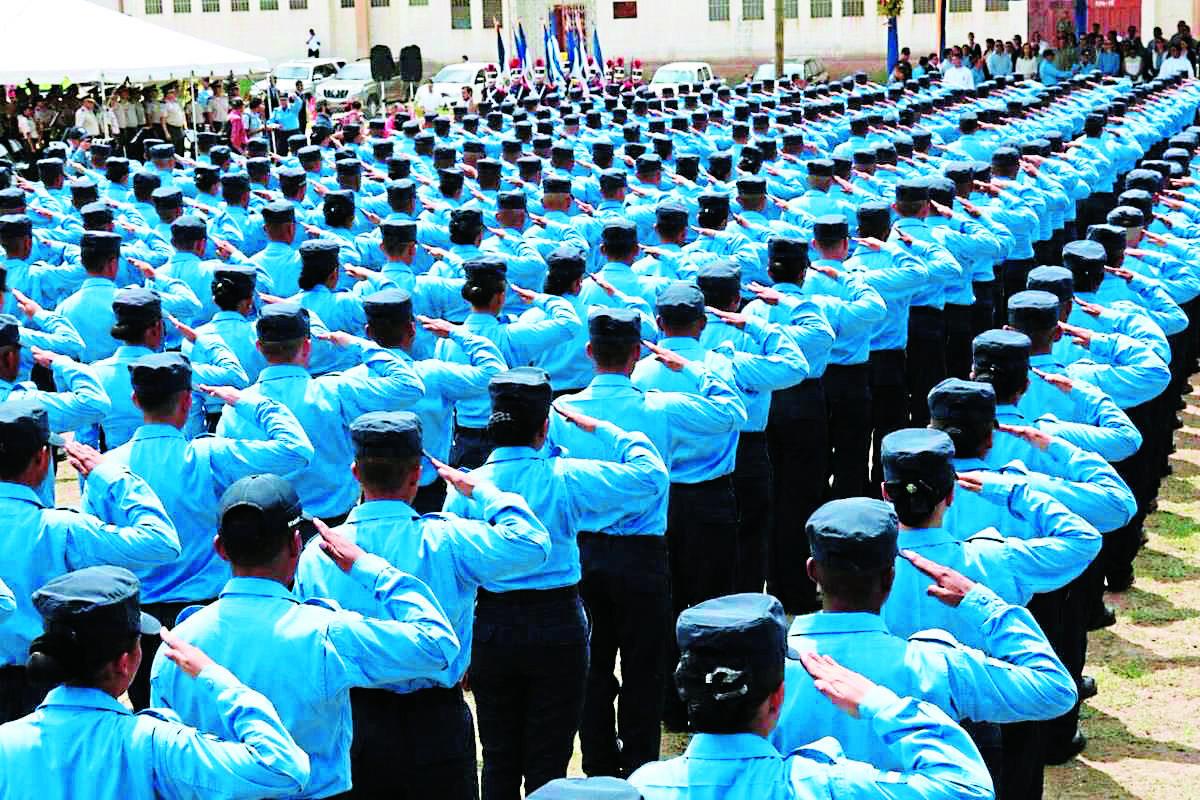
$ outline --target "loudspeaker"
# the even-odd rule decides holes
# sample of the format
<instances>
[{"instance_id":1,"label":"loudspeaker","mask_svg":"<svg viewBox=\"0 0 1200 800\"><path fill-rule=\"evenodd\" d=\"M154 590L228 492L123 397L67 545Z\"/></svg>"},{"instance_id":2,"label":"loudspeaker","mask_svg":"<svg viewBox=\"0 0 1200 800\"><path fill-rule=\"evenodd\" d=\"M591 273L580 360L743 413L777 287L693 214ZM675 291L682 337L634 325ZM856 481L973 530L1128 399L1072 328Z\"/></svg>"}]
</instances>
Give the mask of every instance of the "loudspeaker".
<instances>
[{"instance_id":1,"label":"loudspeaker","mask_svg":"<svg viewBox=\"0 0 1200 800\"><path fill-rule=\"evenodd\" d=\"M381 44L372 47L370 51L370 59L372 75L372 79L377 82L388 81L396 75L396 65L389 47Z\"/></svg>"},{"instance_id":2,"label":"loudspeaker","mask_svg":"<svg viewBox=\"0 0 1200 800\"><path fill-rule=\"evenodd\" d=\"M402 80L411 83L421 82L423 72L421 51L418 45L409 45L401 49L399 61Z\"/></svg>"}]
</instances>

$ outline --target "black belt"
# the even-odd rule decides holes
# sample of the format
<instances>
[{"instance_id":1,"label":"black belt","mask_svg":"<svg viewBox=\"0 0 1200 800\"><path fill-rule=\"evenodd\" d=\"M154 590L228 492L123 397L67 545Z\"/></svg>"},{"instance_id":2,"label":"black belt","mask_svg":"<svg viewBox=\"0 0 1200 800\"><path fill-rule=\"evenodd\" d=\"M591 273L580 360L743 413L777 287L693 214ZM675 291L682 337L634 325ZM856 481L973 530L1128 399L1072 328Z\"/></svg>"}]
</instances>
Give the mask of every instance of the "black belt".
<instances>
[{"instance_id":1,"label":"black belt","mask_svg":"<svg viewBox=\"0 0 1200 800\"><path fill-rule=\"evenodd\" d=\"M24 679L27 670L25 666L21 665L0 666L0 679Z\"/></svg>"},{"instance_id":2,"label":"black belt","mask_svg":"<svg viewBox=\"0 0 1200 800\"><path fill-rule=\"evenodd\" d=\"M574 584L569 586L546 589L538 589L516 590L501 592L493 592L480 588L477 593L477 601L481 603L488 603L518 605L538 605L557 601L578 599L578 586Z\"/></svg>"},{"instance_id":3,"label":"black belt","mask_svg":"<svg viewBox=\"0 0 1200 800\"><path fill-rule=\"evenodd\" d=\"M351 692L351 699L357 703L367 703L376 708L381 707L397 711L413 712L433 706L461 702L463 693L460 685L449 688L434 687L403 693L383 689L353 688Z\"/></svg>"},{"instance_id":4,"label":"black belt","mask_svg":"<svg viewBox=\"0 0 1200 800\"><path fill-rule=\"evenodd\" d=\"M714 488L721 489L727 489L732 486L731 475L727 474L719 477L703 481L692 483L682 483L672 482L670 485L672 491L677 489L686 490L705 490Z\"/></svg>"},{"instance_id":5,"label":"black belt","mask_svg":"<svg viewBox=\"0 0 1200 800\"><path fill-rule=\"evenodd\" d=\"M454 428L455 434L468 434L482 436L488 435L488 427L483 427L479 428L463 426L456 424Z\"/></svg>"},{"instance_id":6,"label":"black belt","mask_svg":"<svg viewBox=\"0 0 1200 800\"><path fill-rule=\"evenodd\" d=\"M667 549L666 537L662 535L619 535L596 532L582 531L577 536L580 546L587 542L612 546L619 542L621 547L665 553Z\"/></svg>"},{"instance_id":7,"label":"black belt","mask_svg":"<svg viewBox=\"0 0 1200 800\"><path fill-rule=\"evenodd\" d=\"M909 311L909 320L940 320L943 315L943 310L932 306L910 306Z\"/></svg>"}]
</instances>

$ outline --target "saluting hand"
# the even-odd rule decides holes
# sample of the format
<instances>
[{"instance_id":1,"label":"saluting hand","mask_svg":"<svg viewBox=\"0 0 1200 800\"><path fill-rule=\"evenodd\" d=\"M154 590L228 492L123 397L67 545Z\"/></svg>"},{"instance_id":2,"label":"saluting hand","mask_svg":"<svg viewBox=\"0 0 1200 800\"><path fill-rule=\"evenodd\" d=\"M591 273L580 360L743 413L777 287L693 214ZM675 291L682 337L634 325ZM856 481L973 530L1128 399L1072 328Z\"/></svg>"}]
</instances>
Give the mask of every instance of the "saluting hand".
<instances>
[{"instance_id":1,"label":"saluting hand","mask_svg":"<svg viewBox=\"0 0 1200 800\"><path fill-rule=\"evenodd\" d=\"M365 551L355 543L336 531L332 529L320 520L314 518L313 523L321 539L319 546L323 553L336 563L343 572L349 573L356 561L364 555Z\"/></svg>"},{"instance_id":2,"label":"saluting hand","mask_svg":"<svg viewBox=\"0 0 1200 800\"><path fill-rule=\"evenodd\" d=\"M200 391L212 397L220 400L227 405L233 406L239 402L242 395L240 390L231 386L212 386L204 384L199 384L195 387Z\"/></svg>"},{"instance_id":3,"label":"saluting hand","mask_svg":"<svg viewBox=\"0 0 1200 800\"><path fill-rule=\"evenodd\" d=\"M680 371L690 362L681 355L643 339L643 344L660 362L673 371Z\"/></svg>"},{"instance_id":4,"label":"saluting hand","mask_svg":"<svg viewBox=\"0 0 1200 800\"><path fill-rule=\"evenodd\" d=\"M1016 436L1043 451L1047 450L1052 441L1052 437L1048 434L1030 426L1016 426L1003 423L999 423L996 428L1005 433Z\"/></svg>"},{"instance_id":5,"label":"saluting hand","mask_svg":"<svg viewBox=\"0 0 1200 800\"><path fill-rule=\"evenodd\" d=\"M758 299L771 306L777 305L783 299L783 294L775 289L754 281L752 281L745 287L755 294Z\"/></svg>"},{"instance_id":6,"label":"saluting hand","mask_svg":"<svg viewBox=\"0 0 1200 800\"><path fill-rule=\"evenodd\" d=\"M478 479L470 475L450 466L426 453L427 457L437 470L439 476L457 491L461 495L468 498L472 497L475 488L479 483Z\"/></svg>"},{"instance_id":7,"label":"saluting hand","mask_svg":"<svg viewBox=\"0 0 1200 800\"><path fill-rule=\"evenodd\" d=\"M1085 313L1093 317L1099 317L1103 310L1102 306L1085 301L1078 297L1073 297L1073 304Z\"/></svg>"},{"instance_id":8,"label":"saluting hand","mask_svg":"<svg viewBox=\"0 0 1200 800\"><path fill-rule=\"evenodd\" d=\"M24 294L16 289L10 289L13 295L21 312L31 319L42 309L40 305Z\"/></svg>"},{"instance_id":9,"label":"saluting hand","mask_svg":"<svg viewBox=\"0 0 1200 800\"><path fill-rule=\"evenodd\" d=\"M1058 374L1048 373L1035 367L1030 370L1037 376L1063 392L1069 394L1074 388L1073 382L1070 378Z\"/></svg>"},{"instance_id":10,"label":"saluting hand","mask_svg":"<svg viewBox=\"0 0 1200 800\"><path fill-rule=\"evenodd\" d=\"M951 607L959 606L964 597L974 588L975 583L956 571L924 557L911 550L901 550L900 555L907 560L917 569L934 580L934 584L927 588L926 593Z\"/></svg>"},{"instance_id":11,"label":"saluting hand","mask_svg":"<svg viewBox=\"0 0 1200 800\"><path fill-rule=\"evenodd\" d=\"M172 315L168 314L167 318L179 331L184 338L192 342L196 342L197 334L195 329L182 322Z\"/></svg>"},{"instance_id":12,"label":"saluting hand","mask_svg":"<svg viewBox=\"0 0 1200 800\"><path fill-rule=\"evenodd\" d=\"M509 288L513 290L524 303L530 304L534 303L538 296L538 293L531 290L526 289L515 284L509 284Z\"/></svg>"},{"instance_id":13,"label":"saluting hand","mask_svg":"<svg viewBox=\"0 0 1200 800\"><path fill-rule=\"evenodd\" d=\"M744 314L732 312L710 306L706 306L706 311L715 315L722 321L736 328L743 329L747 323L748 317Z\"/></svg>"},{"instance_id":14,"label":"saluting hand","mask_svg":"<svg viewBox=\"0 0 1200 800\"><path fill-rule=\"evenodd\" d=\"M1093 335L1093 331L1063 322L1058 322L1059 329L1072 337L1073 343L1085 349L1089 349Z\"/></svg>"},{"instance_id":15,"label":"saluting hand","mask_svg":"<svg viewBox=\"0 0 1200 800\"><path fill-rule=\"evenodd\" d=\"M422 315L416 315L416 319L421 323L422 327L440 338L447 338L455 326L451 323L445 320L437 319Z\"/></svg>"},{"instance_id":16,"label":"saluting hand","mask_svg":"<svg viewBox=\"0 0 1200 800\"><path fill-rule=\"evenodd\" d=\"M986 473L982 471L971 471L963 473L956 473L956 481L957 485L965 490L978 493L982 491L986 481Z\"/></svg>"},{"instance_id":17,"label":"saluting hand","mask_svg":"<svg viewBox=\"0 0 1200 800\"><path fill-rule=\"evenodd\" d=\"M341 347L345 347L351 345L355 340L354 336L344 331L327 331L323 332L315 332L311 335L323 341L327 341L336 346Z\"/></svg>"},{"instance_id":18,"label":"saluting hand","mask_svg":"<svg viewBox=\"0 0 1200 800\"><path fill-rule=\"evenodd\" d=\"M189 676L193 678L197 677L203 669L215 663L210 657L197 647L184 641L163 626L159 632L163 645L162 651L164 656L175 664Z\"/></svg>"},{"instance_id":19,"label":"saluting hand","mask_svg":"<svg viewBox=\"0 0 1200 800\"><path fill-rule=\"evenodd\" d=\"M65 442L63 446L72 467L81 475L86 477L103 461L103 455L97 450L72 439Z\"/></svg>"},{"instance_id":20,"label":"saluting hand","mask_svg":"<svg viewBox=\"0 0 1200 800\"><path fill-rule=\"evenodd\" d=\"M810 652L802 652L800 656L801 662L814 681L815 688L842 710L855 718L859 718L859 706L871 690L875 688L875 684L864 676L842 666L831 657Z\"/></svg>"},{"instance_id":21,"label":"saluting hand","mask_svg":"<svg viewBox=\"0 0 1200 800\"><path fill-rule=\"evenodd\" d=\"M592 433L596 430L599 420L590 416L581 413L565 406L553 405L552 407L561 416L568 421L586 432Z\"/></svg>"}]
</instances>

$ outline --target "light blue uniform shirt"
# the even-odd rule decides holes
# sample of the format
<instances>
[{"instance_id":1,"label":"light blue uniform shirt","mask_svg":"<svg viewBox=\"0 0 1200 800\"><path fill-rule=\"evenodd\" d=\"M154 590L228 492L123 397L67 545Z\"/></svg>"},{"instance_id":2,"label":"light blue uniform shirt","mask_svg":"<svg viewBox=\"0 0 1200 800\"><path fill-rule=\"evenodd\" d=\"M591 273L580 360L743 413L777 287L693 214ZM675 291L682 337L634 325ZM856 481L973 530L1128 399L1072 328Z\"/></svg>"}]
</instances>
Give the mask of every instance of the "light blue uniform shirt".
<instances>
[{"instance_id":1,"label":"light blue uniform shirt","mask_svg":"<svg viewBox=\"0 0 1200 800\"><path fill-rule=\"evenodd\" d=\"M116 565L131 569L148 568L174 561L180 554L180 543L173 524L157 498L144 480L104 461L84 479L84 490L93 497L85 513L49 508L29 486L0 481L0 509L7 523L4 536L4 559L0 561L0 576L17 598L17 610L0 625L0 666L24 666L29 655L29 644L43 632L43 620L31 602L32 593L54 577L89 566Z\"/></svg>"},{"instance_id":2,"label":"light blue uniform shirt","mask_svg":"<svg viewBox=\"0 0 1200 800\"><path fill-rule=\"evenodd\" d=\"M808 378L822 377L827 366L835 339L834 328L838 313L838 301L834 298L818 294L805 295L801 286L793 283L780 282L772 287L783 295L779 303L772 305L757 299L750 302L743 309L744 314L780 325L785 333L797 343L809 365Z\"/></svg>"},{"instance_id":3,"label":"light blue uniform shirt","mask_svg":"<svg viewBox=\"0 0 1200 800\"><path fill-rule=\"evenodd\" d=\"M668 479L665 464L647 438L642 434L623 431L610 423L600 421L594 433L596 444L607 456L604 460L573 458L550 446L538 451L528 447L496 447L484 465L473 471L502 490L521 494L549 532L551 540L550 559L542 566L523 575L485 581L481 586L491 592L537 589L542 590L577 585L581 576L577 535L584 531L601 531L647 514L656 504L665 504ZM449 491L444 510L463 516L470 515L471 504L455 491Z\"/></svg>"},{"instance_id":4,"label":"light blue uniform shirt","mask_svg":"<svg viewBox=\"0 0 1200 800\"><path fill-rule=\"evenodd\" d=\"M946 247L939 243L932 228L922 219L909 217L898 219L893 226L888 242L901 242L896 231L902 231L917 242L923 242L927 245L925 249L917 251L927 264L930 274L930 280L915 292L910 302L912 306L927 306L939 309L944 307L947 294L962 282L965 270Z\"/></svg>"},{"instance_id":5,"label":"light blue uniform shirt","mask_svg":"<svg viewBox=\"0 0 1200 800\"><path fill-rule=\"evenodd\" d=\"M303 790L290 797L320 798L351 789L350 746L352 731L350 688L375 687L407 679L431 677L444 681L460 644L430 590L422 581L395 569L376 556L365 554L356 561L349 574L387 611L387 619L370 618L340 609L328 599L302 602L280 582L261 578L235 577L229 581L214 604L184 611L174 633L237 673L248 686L262 693L274 704L284 725L311 760L311 777ZM231 739L235 720L215 709L195 682L165 657L165 649L160 649L151 671L151 706L169 708L204 732Z\"/></svg>"},{"instance_id":6,"label":"light blue uniform shirt","mask_svg":"<svg viewBox=\"0 0 1200 800\"><path fill-rule=\"evenodd\" d=\"M136 430L131 440L108 455L117 464L143 476L158 495L176 527L183 551L181 557L172 563L140 573L142 603L203 601L214 598L230 576L228 563L217 555L212 541L219 524L219 501L225 490L238 479L255 474L283 474L304 469L313 458L313 446L292 413L274 400L242 398L232 410L265 433L267 441L250 441L204 436L189 441L177 427L149 422Z\"/></svg>"},{"instance_id":7,"label":"light blue uniform shirt","mask_svg":"<svg viewBox=\"0 0 1200 800\"><path fill-rule=\"evenodd\" d=\"M739 435L737 429L729 433L681 442L671 458L671 483L695 484L729 475L733 472ZM640 360L631 375L632 384L645 391L655 390L700 394L700 385L694 373L672 370L652 357ZM690 337L664 337L658 345L672 351L690 361L701 362L727 384L734 387L738 386L732 362L724 355L704 348L698 340ZM739 394L738 403L740 410L739 430L748 421L744 398Z\"/></svg>"},{"instance_id":8,"label":"light blue uniform shirt","mask_svg":"<svg viewBox=\"0 0 1200 800\"><path fill-rule=\"evenodd\" d=\"M1097 333L1092 336L1086 352L1089 357L1070 361L1061 372L1071 378L1086 381L1110 396L1120 408L1131 408L1157 397L1170 382L1170 367L1146 343L1118 333ZM1048 372L1058 372L1059 362L1054 354L1031 356L1030 365Z\"/></svg>"},{"instance_id":9,"label":"light blue uniform shirt","mask_svg":"<svg viewBox=\"0 0 1200 800\"><path fill-rule=\"evenodd\" d=\"M354 458L348 427L358 417L371 411L400 410L412 406L424 393L423 384L408 362L368 341L356 339L353 345L362 355L366 370L314 377L302 366L291 364L272 365L262 370L256 383L245 391L244 398L267 397L283 404L293 412L321 455L306 467L289 471L283 475L291 481L308 512L318 517L335 517L346 513L357 501L359 490L354 481L348 479L350 465ZM236 439L264 439L261 428L226 407L218 426L218 435Z\"/></svg>"},{"instance_id":10,"label":"light blue uniform shirt","mask_svg":"<svg viewBox=\"0 0 1200 800\"><path fill-rule=\"evenodd\" d=\"M973 626L985 644L983 650L962 646L943 631L925 631L909 639L890 633L880 614L863 612L819 613L798 616L791 625L787 643L798 652L814 652L833 657L838 663L894 691L932 703L956 720L1002 723L1051 718L1069 711L1077 697L1075 684L1029 612L1019 605L1006 603L984 585L977 583L954 611L966 626ZM848 756L882 767L898 767L885 742L876 738L869 726L845 713L823 698L801 663L789 659L785 668L785 699L778 723L770 738L779 751L789 752L818 736L834 736Z\"/></svg>"},{"instance_id":11,"label":"light blue uniform shirt","mask_svg":"<svg viewBox=\"0 0 1200 800\"><path fill-rule=\"evenodd\" d=\"M550 554L550 535L520 495L500 491L486 482L480 482L466 502L474 518L462 518L446 514L419 515L403 500L373 500L356 506L338 532L397 568L424 580L438 599L462 646L443 679L415 678L384 687L403 694L437 686L452 686L462 679L470 663L476 590L485 583L528 573L544 565ZM336 566L319 548L319 539L313 538L300 556L295 591L298 598L323 597L335 599L344 608L367 616L386 617L387 608L379 606L374 596Z\"/></svg>"},{"instance_id":12,"label":"light blue uniform shirt","mask_svg":"<svg viewBox=\"0 0 1200 800\"><path fill-rule=\"evenodd\" d=\"M84 340L83 361L90 363L112 356L120 344L109 332L116 321L112 306L118 287L114 281L101 276L90 276L84 280L79 289L60 303L57 310L74 326ZM147 287L159 293L163 314L170 314L181 320L193 319L199 315L201 308L199 300L186 284L181 281L163 276L147 283Z\"/></svg>"},{"instance_id":13,"label":"light blue uniform shirt","mask_svg":"<svg viewBox=\"0 0 1200 800\"><path fill-rule=\"evenodd\" d=\"M994 798L993 786L980 754L968 735L935 706L910 698L899 698L884 686L875 686L859 704L860 719L875 738L890 743L894 761L903 767L890 771L844 757L836 740L822 739L785 757L766 739L755 734L695 734L682 757L642 765L629 779L646 800L825 800L847 798L861 800L965 800L969 798Z\"/></svg>"},{"instance_id":14,"label":"light blue uniform shirt","mask_svg":"<svg viewBox=\"0 0 1200 800\"><path fill-rule=\"evenodd\" d=\"M532 305L544 312L544 317L539 320L523 316L514 322L504 323L491 314L474 311L468 314L463 324L467 331L490 340L498 347L510 368L531 365L544 353L556 347L565 347L583 324L570 301L562 297L538 293Z\"/></svg>"},{"instance_id":15,"label":"light blue uniform shirt","mask_svg":"<svg viewBox=\"0 0 1200 800\"><path fill-rule=\"evenodd\" d=\"M702 347L725 356L731 362L734 379L746 405L747 420L740 430L752 432L763 432L767 426L772 392L799 384L808 376L808 363L796 342L777 325L754 317L749 317L741 329L722 320L712 313L708 313L707 322L699 340Z\"/></svg>"},{"instance_id":16,"label":"light blue uniform shirt","mask_svg":"<svg viewBox=\"0 0 1200 800\"><path fill-rule=\"evenodd\" d=\"M256 285L259 292L284 297L290 297L299 292L298 280L302 267L298 249L286 243L269 241L262 250L250 259L256 270Z\"/></svg>"},{"instance_id":17,"label":"light blue uniform shirt","mask_svg":"<svg viewBox=\"0 0 1200 800\"><path fill-rule=\"evenodd\" d=\"M33 714L0 727L0 797L63 800L86 797L101 800L153 800L160 797L251 798L281 797L300 793L310 775L309 759L285 729L269 700L241 684L226 668L211 663L193 680L203 703L230 720L231 741L216 740L189 726L170 710L153 709L136 715L109 694L98 689L61 685L51 690Z\"/></svg>"},{"instance_id":18,"label":"light blue uniform shirt","mask_svg":"<svg viewBox=\"0 0 1200 800\"><path fill-rule=\"evenodd\" d=\"M801 289L805 296L819 295L832 301L829 305L835 312L831 317L834 326L835 336L829 358L829 364L848 365L864 364L868 360L872 336L887 314L886 304L881 296L863 276L847 269L842 262L818 258L814 263L831 267L840 273L836 280L813 269L808 269Z\"/></svg>"},{"instance_id":19,"label":"light blue uniform shirt","mask_svg":"<svg viewBox=\"0 0 1200 800\"><path fill-rule=\"evenodd\" d=\"M931 279L925 261L914 256L913 252L921 252L925 245L915 241L911 252L902 242L886 242L879 251L859 244L844 265L845 269L855 274L875 289L885 303L885 314L882 320L876 323L870 336L869 351L905 349L908 337L908 315L911 299L918 288Z\"/></svg>"},{"instance_id":20,"label":"light blue uniform shirt","mask_svg":"<svg viewBox=\"0 0 1200 800\"><path fill-rule=\"evenodd\" d=\"M1001 417L1001 409L1010 409L1023 419L1033 419L1036 427L1063 438L1081 448L1095 452L1111 462L1119 461L1135 453L1141 445L1142 437L1127 415L1107 395L1085 380L1072 380L1072 390L1068 393L1035 374L1031 370L1028 377L1029 387L1014 406L997 405L997 417ZM1060 364L1054 364L1050 370L1039 366L1040 371L1052 374L1065 374L1066 368ZM1011 424L1030 424L1025 421Z\"/></svg>"}]
</instances>

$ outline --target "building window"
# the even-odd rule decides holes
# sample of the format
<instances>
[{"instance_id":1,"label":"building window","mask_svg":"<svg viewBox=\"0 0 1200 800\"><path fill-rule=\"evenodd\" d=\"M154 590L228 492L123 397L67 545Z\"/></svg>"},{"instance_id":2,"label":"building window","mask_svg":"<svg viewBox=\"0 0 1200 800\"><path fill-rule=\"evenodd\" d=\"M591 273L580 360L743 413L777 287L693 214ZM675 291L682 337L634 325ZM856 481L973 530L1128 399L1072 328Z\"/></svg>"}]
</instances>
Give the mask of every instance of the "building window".
<instances>
[{"instance_id":1,"label":"building window","mask_svg":"<svg viewBox=\"0 0 1200 800\"><path fill-rule=\"evenodd\" d=\"M205 13L216 13L220 11L220 0L201 0L201 11Z\"/></svg>"},{"instance_id":2,"label":"building window","mask_svg":"<svg viewBox=\"0 0 1200 800\"><path fill-rule=\"evenodd\" d=\"M966 13L972 11L972 0L948 0L947 11L950 13Z\"/></svg>"},{"instance_id":3,"label":"building window","mask_svg":"<svg viewBox=\"0 0 1200 800\"><path fill-rule=\"evenodd\" d=\"M842 0L842 9L841 13L843 17L864 17L864 0Z\"/></svg>"},{"instance_id":4,"label":"building window","mask_svg":"<svg viewBox=\"0 0 1200 800\"><path fill-rule=\"evenodd\" d=\"M810 18L828 18L832 17L832 0L810 0Z\"/></svg>"},{"instance_id":5,"label":"building window","mask_svg":"<svg viewBox=\"0 0 1200 800\"><path fill-rule=\"evenodd\" d=\"M935 0L914 0L913 5L913 14L932 14L935 10Z\"/></svg>"},{"instance_id":6,"label":"building window","mask_svg":"<svg viewBox=\"0 0 1200 800\"><path fill-rule=\"evenodd\" d=\"M173 10L175 14L182 14L191 13L192 9L191 0L173 0Z\"/></svg>"},{"instance_id":7,"label":"building window","mask_svg":"<svg viewBox=\"0 0 1200 800\"><path fill-rule=\"evenodd\" d=\"M144 14L150 15L162 14L162 0L144 0Z\"/></svg>"},{"instance_id":8,"label":"building window","mask_svg":"<svg viewBox=\"0 0 1200 800\"><path fill-rule=\"evenodd\" d=\"M472 29L471 15L470 0L451 0L451 29L461 30Z\"/></svg>"},{"instance_id":9,"label":"building window","mask_svg":"<svg viewBox=\"0 0 1200 800\"><path fill-rule=\"evenodd\" d=\"M351 9L355 8L356 0L340 0L340 7L343 9Z\"/></svg>"},{"instance_id":10,"label":"building window","mask_svg":"<svg viewBox=\"0 0 1200 800\"><path fill-rule=\"evenodd\" d=\"M985 0L985 11L1009 11L1009 0Z\"/></svg>"},{"instance_id":11,"label":"building window","mask_svg":"<svg viewBox=\"0 0 1200 800\"><path fill-rule=\"evenodd\" d=\"M799 19L799 0L784 0L783 9L784 19Z\"/></svg>"},{"instance_id":12,"label":"building window","mask_svg":"<svg viewBox=\"0 0 1200 800\"><path fill-rule=\"evenodd\" d=\"M708 17L709 21L728 21L730 18L730 4L729 0L708 0Z\"/></svg>"},{"instance_id":13,"label":"building window","mask_svg":"<svg viewBox=\"0 0 1200 800\"><path fill-rule=\"evenodd\" d=\"M637 18L637 4L636 0L615 0L613 3L613 19L633 19Z\"/></svg>"},{"instance_id":14,"label":"building window","mask_svg":"<svg viewBox=\"0 0 1200 800\"><path fill-rule=\"evenodd\" d=\"M409 0L409 6L429 6L429 0Z\"/></svg>"},{"instance_id":15,"label":"building window","mask_svg":"<svg viewBox=\"0 0 1200 800\"><path fill-rule=\"evenodd\" d=\"M231 11L236 12L249 12L249 0L231 0Z\"/></svg>"},{"instance_id":16,"label":"building window","mask_svg":"<svg viewBox=\"0 0 1200 800\"><path fill-rule=\"evenodd\" d=\"M764 20L764 0L742 0L742 18L745 20Z\"/></svg>"},{"instance_id":17,"label":"building window","mask_svg":"<svg viewBox=\"0 0 1200 800\"><path fill-rule=\"evenodd\" d=\"M484 28L494 28L497 20L502 27L504 21L503 6L503 0L482 0L482 5L481 10Z\"/></svg>"},{"instance_id":18,"label":"building window","mask_svg":"<svg viewBox=\"0 0 1200 800\"><path fill-rule=\"evenodd\" d=\"M375 8L384 7L388 7L390 4L390 0L370 0L370 6Z\"/></svg>"},{"instance_id":19,"label":"building window","mask_svg":"<svg viewBox=\"0 0 1200 800\"><path fill-rule=\"evenodd\" d=\"M308 0L289 0L289 9L294 10L307 10L308 6Z\"/></svg>"},{"instance_id":20,"label":"building window","mask_svg":"<svg viewBox=\"0 0 1200 800\"><path fill-rule=\"evenodd\" d=\"M259 0L259 6L261 11L273 11L279 9L278 0Z\"/></svg>"}]
</instances>

